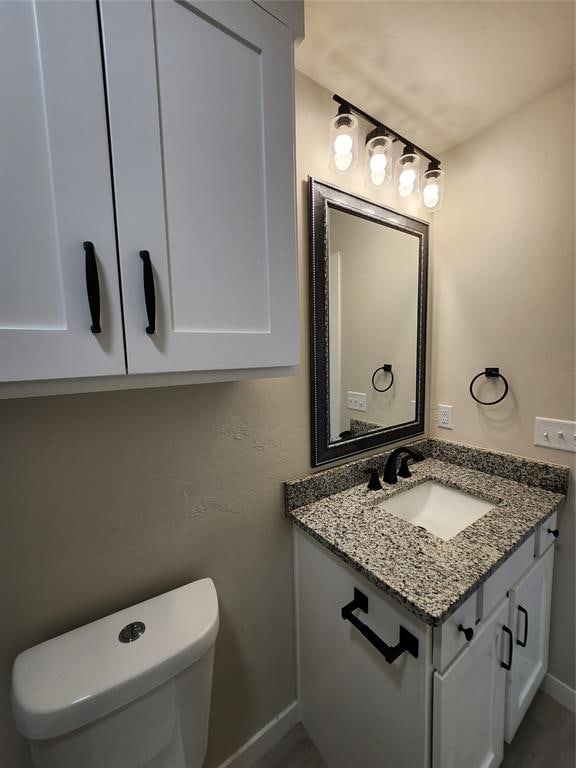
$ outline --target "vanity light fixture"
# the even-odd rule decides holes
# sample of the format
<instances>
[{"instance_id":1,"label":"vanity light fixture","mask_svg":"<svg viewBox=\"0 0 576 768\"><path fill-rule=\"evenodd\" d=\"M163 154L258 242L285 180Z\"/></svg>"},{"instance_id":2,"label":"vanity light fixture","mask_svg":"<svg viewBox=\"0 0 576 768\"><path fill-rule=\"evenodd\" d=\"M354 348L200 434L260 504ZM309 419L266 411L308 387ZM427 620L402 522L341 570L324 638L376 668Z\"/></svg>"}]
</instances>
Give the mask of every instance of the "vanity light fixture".
<instances>
[{"instance_id":1,"label":"vanity light fixture","mask_svg":"<svg viewBox=\"0 0 576 768\"><path fill-rule=\"evenodd\" d=\"M337 115L333 118L330 128L330 169L337 173L345 173L357 166L358 156L358 120L347 104L343 103L339 107Z\"/></svg>"},{"instance_id":2,"label":"vanity light fixture","mask_svg":"<svg viewBox=\"0 0 576 768\"><path fill-rule=\"evenodd\" d=\"M425 210L431 212L440 209L443 199L445 174L440 165L440 160L348 101L335 94L332 98L339 104L338 113L331 121L330 130L330 169L336 173L343 174L355 168L358 162L358 149L359 117L374 127L367 135L365 141L365 173L367 186L376 189L382 188L391 181L393 174L393 143L400 142L404 149L396 161L395 176L396 197L402 201L419 200L420 206ZM428 165L423 164L423 160L428 160Z\"/></svg>"}]
</instances>

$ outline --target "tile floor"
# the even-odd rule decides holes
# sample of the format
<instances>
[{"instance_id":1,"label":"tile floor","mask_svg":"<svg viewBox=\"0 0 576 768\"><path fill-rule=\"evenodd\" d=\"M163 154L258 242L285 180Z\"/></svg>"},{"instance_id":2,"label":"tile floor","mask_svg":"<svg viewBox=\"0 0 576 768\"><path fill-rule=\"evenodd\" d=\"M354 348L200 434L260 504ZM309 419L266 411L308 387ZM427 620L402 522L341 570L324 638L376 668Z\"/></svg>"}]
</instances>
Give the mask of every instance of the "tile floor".
<instances>
[{"instance_id":1,"label":"tile floor","mask_svg":"<svg viewBox=\"0 0 576 768\"><path fill-rule=\"evenodd\" d=\"M544 693L538 692L516 735L513 744L505 747L505 758L500 768L573 768L576 764L575 731L576 727L576 717ZM257 762L253 768L327 768L320 754L308 737L300 723L270 752ZM409 768L406 766L390 767L388 768ZM362 768L360 765L349 768Z\"/></svg>"}]
</instances>

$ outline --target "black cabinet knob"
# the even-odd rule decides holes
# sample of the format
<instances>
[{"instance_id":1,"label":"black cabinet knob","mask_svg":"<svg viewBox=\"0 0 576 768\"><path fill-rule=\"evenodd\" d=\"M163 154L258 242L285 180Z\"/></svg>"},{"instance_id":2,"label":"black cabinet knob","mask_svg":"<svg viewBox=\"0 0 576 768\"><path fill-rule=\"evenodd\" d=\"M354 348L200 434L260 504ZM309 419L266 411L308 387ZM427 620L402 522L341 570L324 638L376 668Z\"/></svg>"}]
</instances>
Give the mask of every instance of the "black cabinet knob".
<instances>
[{"instance_id":1,"label":"black cabinet knob","mask_svg":"<svg viewBox=\"0 0 576 768\"><path fill-rule=\"evenodd\" d=\"M458 631L463 632L466 639L469 643L473 638L474 634L474 629L469 627L465 628L461 623L458 627Z\"/></svg>"},{"instance_id":2,"label":"black cabinet knob","mask_svg":"<svg viewBox=\"0 0 576 768\"><path fill-rule=\"evenodd\" d=\"M549 528L548 527L547 532L552 535L556 538L558 538L559 534L559 530L557 529L551 529Z\"/></svg>"}]
</instances>

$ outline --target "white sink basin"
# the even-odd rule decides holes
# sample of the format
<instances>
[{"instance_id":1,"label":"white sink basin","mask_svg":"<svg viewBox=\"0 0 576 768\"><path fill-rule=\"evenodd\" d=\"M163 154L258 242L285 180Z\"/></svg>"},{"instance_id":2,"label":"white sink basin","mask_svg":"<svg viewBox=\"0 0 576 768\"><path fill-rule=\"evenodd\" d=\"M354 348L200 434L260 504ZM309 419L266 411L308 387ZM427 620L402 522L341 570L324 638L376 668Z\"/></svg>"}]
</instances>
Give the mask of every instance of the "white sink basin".
<instances>
[{"instance_id":1,"label":"white sink basin","mask_svg":"<svg viewBox=\"0 0 576 768\"><path fill-rule=\"evenodd\" d=\"M381 503L384 510L417 526L423 527L434 535L446 540L450 539L494 508L495 504L484 500L459 490L454 489L433 481L428 481L422 484L391 497Z\"/></svg>"}]
</instances>

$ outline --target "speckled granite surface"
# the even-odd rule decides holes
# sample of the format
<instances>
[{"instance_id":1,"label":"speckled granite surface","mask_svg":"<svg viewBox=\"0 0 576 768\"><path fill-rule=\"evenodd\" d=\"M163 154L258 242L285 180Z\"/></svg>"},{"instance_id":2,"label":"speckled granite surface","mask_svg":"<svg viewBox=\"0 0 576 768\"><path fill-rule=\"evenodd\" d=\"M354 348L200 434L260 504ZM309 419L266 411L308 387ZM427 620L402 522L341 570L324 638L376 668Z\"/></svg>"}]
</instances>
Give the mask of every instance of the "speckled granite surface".
<instances>
[{"instance_id":1,"label":"speckled granite surface","mask_svg":"<svg viewBox=\"0 0 576 768\"><path fill-rule=\"evenodd\" d=\"M427 459L412 466L413 478L399 480L397 486L387 486L381 491L369 491L363 484L287 511L288 516L301 528L428 624L439 625L506 559L554 512L564 497L557 493L434 459ZM386 498L431 479L478 496L496 505L488 513L447 542L387 512Z\"/></svg>"},{"instance_id":2,"label":"speckled granite surface","mask_svg":"<svg viewBox=\"0 0 576 768\"><path fill-rule=\"evenodd\" d=\"M285 508L289 511L353 487L367 480L366 470L370 467L376 467L381 476L392 449L372 456L354 460L341 465L286 482L284 486ZM407 445L428 457L430 456L429 439L420 439Z\"/></svg>"},{"instance_id":3,"label":"speckled granite surface","mask_svg":"<svg viewBox=\"0 0 576 768\"><path fill-rule=\"evenodd\" d=\"M557 493L566 494L569 480L569 469L563 466L539 461L518 456L441 440L434 438L423 438L407 444L428 458L433 458L463 467L472 469ZM284 488L286 510L290 511L299 507L362 483L365 478L365 470L369 467L377 467L381 475L392 449L286 482Z\"/></svg>"},{"instance_id":4,"label":"speckled granite surface","mask_svg":"<svg viewBox=\"0 0 576 768\"><path fill-rule=\"evenodd\" d=\"M358 436L368 434L374 431L382 429L385 425L380 425L376 423L354 418L350 418L350 430L354 436Z\"/></svg>"}]
</instances>

